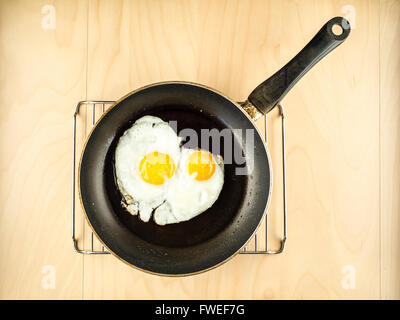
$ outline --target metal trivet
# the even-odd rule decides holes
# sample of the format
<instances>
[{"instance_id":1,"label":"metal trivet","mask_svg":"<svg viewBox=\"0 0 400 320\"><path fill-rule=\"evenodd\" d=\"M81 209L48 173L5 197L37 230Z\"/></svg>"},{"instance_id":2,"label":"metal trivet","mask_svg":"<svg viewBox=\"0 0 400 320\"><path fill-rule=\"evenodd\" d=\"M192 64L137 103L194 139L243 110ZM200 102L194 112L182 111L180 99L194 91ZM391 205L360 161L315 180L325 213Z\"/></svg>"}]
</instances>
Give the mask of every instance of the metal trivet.
<instances>
[{"instance_id":1,"label":"metal trivet","mask_svg":"<svg viewBox=\"0 0 400 320\"><path fill-rule=\"evenodd\" d=\"M107 107L108 107L116 101L86 101L81 101L76 105L73 120L73 144L72 179L72 238L75 251L82 254L110 254L99 242L94 236L87 223L84 223L84 234L86 230L90 230L90 249L85 249L84 245L80 246L77 239L75 230L76 226L76 199L77 195L76 188L77 183L76 178L76 168L77 120L81 106L85 106L90 113L90 106L91 108L91 122L90 126L94 125L96 121L96 110L100 109L97 105L101 106L101 115L105 112ZM283 236L280 242L280 248L277 250L268 250L268 232L269 228L268 223L268 215L266 212L264 219L265 231L259 229L245 247L242 248L239 253L244 254L278 254L284 251L287 238L287 216L286 193L286 187L285 136L285 118L283 106L278 105L281 119L282 131L282 159L283 181ZM265 249L259 249L259 238L265 237ZM267 145L267 136L268 129L267 122L267 116L265 116L264 127L265 125L265 142ZM254 248L249 249L249 243L254 243ZM96 247L101 247L101 249L94 249L96 240ZM86 135L90 128L86 128L85 133ZM264 235L259 234L263 231Z\"/></svg>"}]
</instances>

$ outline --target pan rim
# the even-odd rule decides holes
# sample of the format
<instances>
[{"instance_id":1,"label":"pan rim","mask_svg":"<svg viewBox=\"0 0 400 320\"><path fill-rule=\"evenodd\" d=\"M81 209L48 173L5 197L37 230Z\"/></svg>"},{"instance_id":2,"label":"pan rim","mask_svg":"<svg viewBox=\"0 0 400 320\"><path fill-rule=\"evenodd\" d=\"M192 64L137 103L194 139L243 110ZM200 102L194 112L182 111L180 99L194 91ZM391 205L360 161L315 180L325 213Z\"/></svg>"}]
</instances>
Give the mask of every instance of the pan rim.
<instances>
[{"instance_id":1,"label":"pan rim","mask_svg":"<svg viewBox=\"0 0 400 320\"><path fill-rule=\"evenodd\" d=\"M269 207L272 195L273 183L273 172L270 154L265 141L262 137L262 135L257 127L255 122L238 103L223 93L215 89L205 85L188 81L164 81L148 84L133 90L117 100L102 114L92 127L86 138L81 151L77 177L79 202L84 213L84 217L90 228L100 242L111 254L124 263L137 270L153 275L171 277L182 277L200 274L216 268L227 262L237 255L247 244L253 237L259 228L263 219L266 217ZM122 101L134 94L148 88L171 84L179 84L195 86L209 90L219 95L229 101L239 109L251 122L254 128L260 137L267 157L270 177L269 182L269 189L267 197L267 202L265 206L264 211L256 227L250 236L238 250L223 260L213 266L196 271L187 273L177 273L179 274L157 272L151 271L137 266L125 260L107 246L96 232L89 219L83 203L81 192L81 183L80 179L82 159L89 141L95 129L107 113Z\"/></svg>"}]
</instances>

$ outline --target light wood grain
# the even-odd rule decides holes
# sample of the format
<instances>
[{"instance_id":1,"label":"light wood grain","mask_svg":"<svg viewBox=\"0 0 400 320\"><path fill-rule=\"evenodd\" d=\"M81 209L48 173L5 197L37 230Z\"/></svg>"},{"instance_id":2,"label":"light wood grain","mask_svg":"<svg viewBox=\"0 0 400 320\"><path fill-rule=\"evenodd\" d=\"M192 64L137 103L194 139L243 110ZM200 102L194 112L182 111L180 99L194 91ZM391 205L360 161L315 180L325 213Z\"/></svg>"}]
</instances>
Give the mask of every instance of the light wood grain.
<instances>
[{"instance_id":1,"label":"light wood grain","mask_svg":"<svg viewBox=\"0 0 400 320\"><path fill-rule=\"evenodd\" d=\"M400 163L399 159L400 149L400 70L400 45L398 40L400 35L400 1L381 1L380 30L380 57L381 61L380 78L380 132L381 154L381 231L382 241L381 245L382 255L381 265L382 269L382 299L400 299L400 238L399 234L400 228L399 214L400 210Z\"/></svg>"},{"instance_id":2,"label":"light wood grain","mask_svg":"<svg viewBox=\"0 0 400 320\"><path fill-rule=\"evenodd\" d=\"M0 272L0 297L9 299L66 298L82 298L83 258L73 251L71 236L71 191L72 117L74 104L85 96L85 82L87 2L69 1L0 1L0 8L0 97L1 101L0 116L1 155L0 160ZM53 4L56 10L56 29L42 29L43 15L41 10L46 4ZM43 278L50 275L46 265L54 266L55 276L55 288L46 290L42 285Z\"/></svg>"},{"instance_id":3,"label":"light wood grain","mask_svg":"<svg viewBox=\"0 0 400 320\"><path fill-rule=\"evenodd\" d=\"M387 0L306 0L144 1L83 0L79 1L4 1L0 2L0 140L0 298L167 299L275 299L280 298L353 299L400 298L399 209L399 130L400 120L398 23L400 12L399 1ZM291 59L331 17L348 13L349 7L354 9L356 25L347 41L322 61L302 79L283 101L286 113L287 137L288 237L286 252L276 256L236 256L218 268L199 275L181 278L169 278L150 275L134 269L112 256L83 256L73 251L71 237L71 183L72 115L75 104L82 99L116 99L143 85L166 80L187 80L205 84L223 92L234 100L243 101L253 88ZM268 115L268 142L274 173L274 186L269 212L271 249L277 249L282 232L281 136L278 109ZM83 108L78 117L78 155L91 125L91 111ZM41 26L43 5L54 5L56 12L56 30L44 30ZM53 265L56 271L56 290L46 290L41 287L44 265ZM78 202L77 238L87 250L90 246L90 234L84 224ZM349 268L355 271L354 289L342 285ZM263 118L256 122L262 130ZM95 240L95 249L101 248Z\"/></svg>"}]
</instances>

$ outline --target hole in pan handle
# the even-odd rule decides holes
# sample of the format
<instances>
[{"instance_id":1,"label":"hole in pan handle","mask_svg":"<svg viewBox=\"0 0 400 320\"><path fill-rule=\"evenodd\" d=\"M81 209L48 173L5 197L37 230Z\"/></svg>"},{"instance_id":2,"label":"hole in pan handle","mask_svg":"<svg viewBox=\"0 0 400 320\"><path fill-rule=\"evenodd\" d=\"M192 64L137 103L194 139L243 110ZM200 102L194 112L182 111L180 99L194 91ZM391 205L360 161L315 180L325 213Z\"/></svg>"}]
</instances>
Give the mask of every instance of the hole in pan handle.
<instances>
[{"instance_id":1,"label":"hole in pan handle","mask_svg":"<svg viewBox=\"0 0 400 320\"><path fill-rule=\"evenodd\" d=\"M254 89L249 96L247 103L255 106L261 113L265 114L272 110L298 81L305 74L319 61L344 41L350 33L350 24L345 18L339 17L335 17L327 22L305 47L291 60L283 67L273 75Z\"/></svg>"}]
</instances>

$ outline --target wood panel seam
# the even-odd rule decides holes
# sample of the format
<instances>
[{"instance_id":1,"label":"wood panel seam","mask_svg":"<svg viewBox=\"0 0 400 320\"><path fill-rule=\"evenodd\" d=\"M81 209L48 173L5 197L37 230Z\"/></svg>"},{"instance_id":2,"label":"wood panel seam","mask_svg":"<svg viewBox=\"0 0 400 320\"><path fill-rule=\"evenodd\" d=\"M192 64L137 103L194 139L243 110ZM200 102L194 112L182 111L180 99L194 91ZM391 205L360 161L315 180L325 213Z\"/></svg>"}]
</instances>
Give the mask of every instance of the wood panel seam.
<instances>
[{"instance_id":1,"label":"wood panel seam","mask_svg":"<svg viewBox=\"0 0 400 320\"><path fill-rule=\"evenodd\" d=\"M90 0L87 0L86 3L87 7L86 12L87 10L86 19L87 19L86 24L86 63L85 78L86 76L85 83L85 100L89 99L88 98L88 74L89 54L89 18ZM82 289L81 296L81 300L84 300L84 286L85 280L84 282L85 272L85 255L83 255L82 260L82 280L81 291ZM83 232L84 232L85 228L83 228ZM83 233L83 238L84 238L84 234ZM86 223L86 221L83 222Z\"/></svg>"},{"instance_id":2,"label":"wood panel seam","mask_svg":"<svg viewBox=\"0 0 400 320\"><path fill-rule=\"evenodd\" d=\"M382 205L381 207L382 199L382 188L381 184L382 178L382 172L381 168L382 162L381 134L381 58L380 54L381 40L381 8L382 0L379 0L379 33L378 40L379 38L378 51L378 58L379 64L378 62L379 70L378 79L379 86L378 90L379 108L378 127L379 133L378 131L379 141L378 143L379 147L379 205L379 238L380 242L379 251L379 258L380 262L379 266L380 270L380 288L379 286L380 294L380 298L382 301Z\"/></svg>"}]
</instances>

